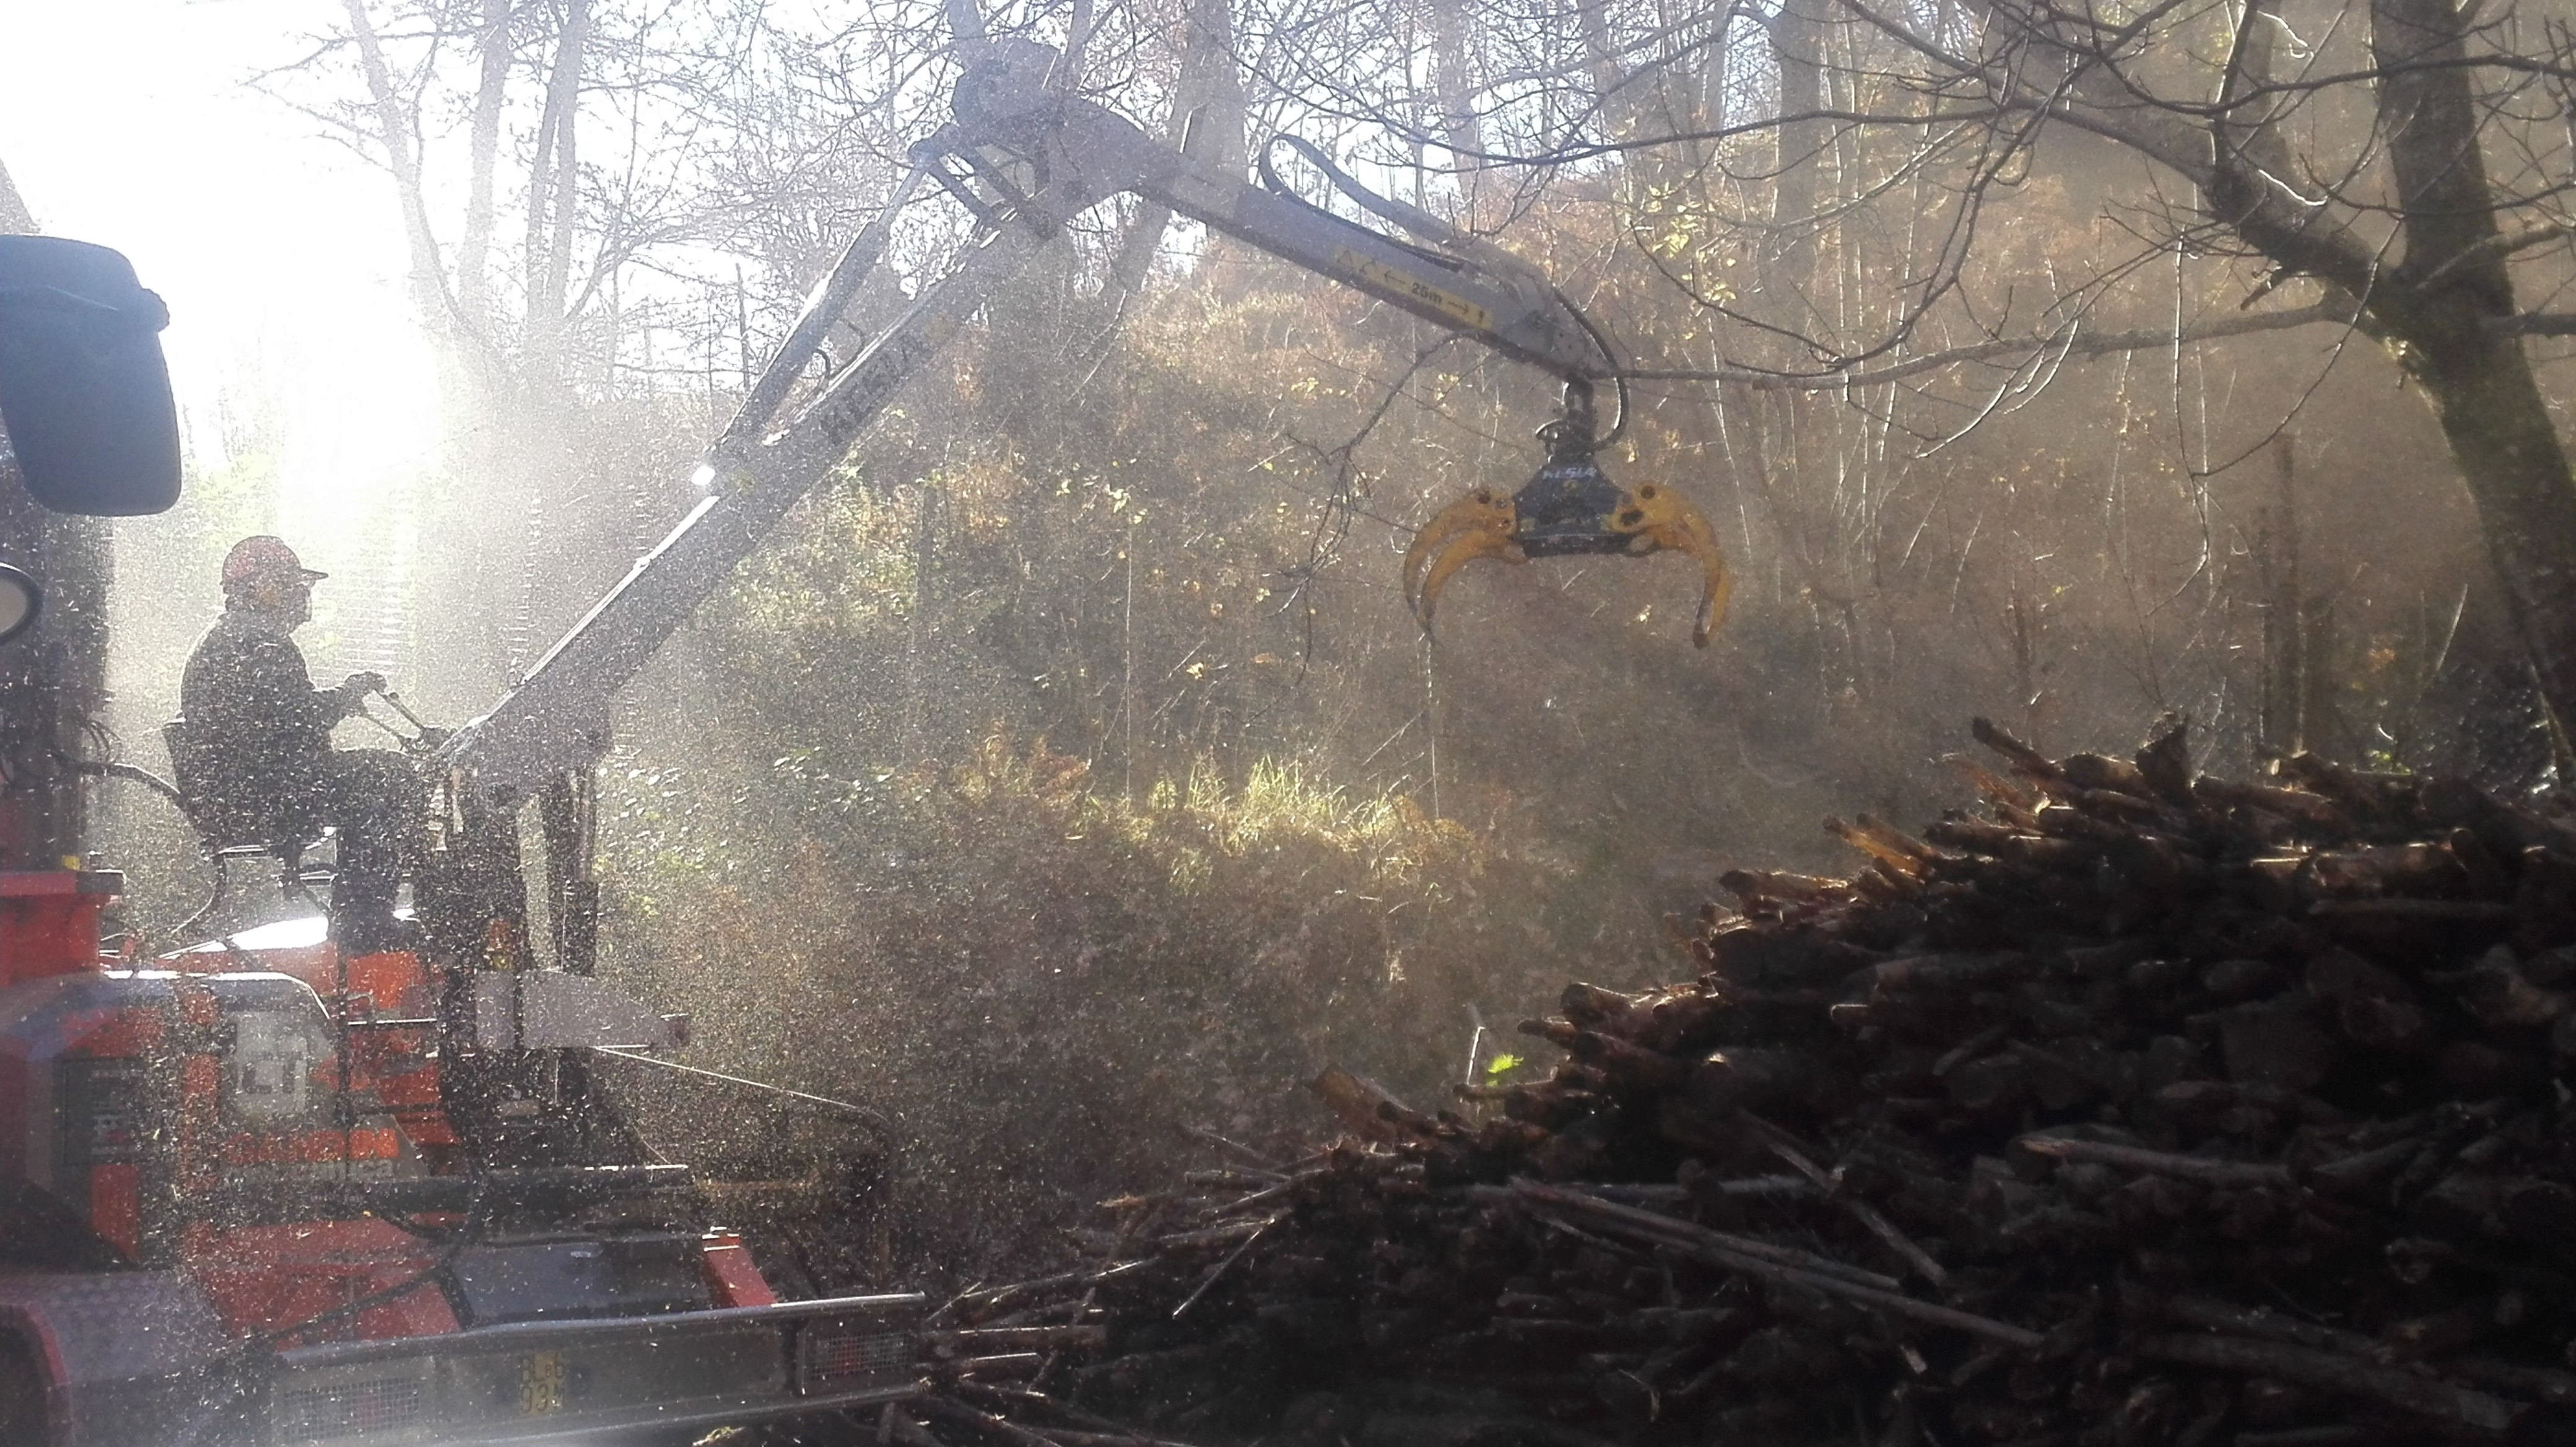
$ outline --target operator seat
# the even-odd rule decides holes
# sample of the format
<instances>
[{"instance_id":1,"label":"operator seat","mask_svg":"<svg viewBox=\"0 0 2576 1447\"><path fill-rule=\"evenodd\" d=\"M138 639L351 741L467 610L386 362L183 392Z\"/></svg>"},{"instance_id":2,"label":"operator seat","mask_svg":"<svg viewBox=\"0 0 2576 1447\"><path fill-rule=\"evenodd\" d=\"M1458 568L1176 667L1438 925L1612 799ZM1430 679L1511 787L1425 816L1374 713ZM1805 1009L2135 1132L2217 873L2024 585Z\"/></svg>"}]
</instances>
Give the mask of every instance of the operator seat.
<instances>
[{"instance_id":1,"label":"operator seat","mask_svg":"<svg viewBox=\"0 0 2576 1447\"><path fill-rule=\"evenodd\" d=\"M213 883L207 902L179 928L183 936L190 935L221 910L230 892L229 865L271 858L278 864L281 896L321 907L312 887L329 885L334 875L329 869L306 869L303 857L335 832L327 826L296 826L272 837L245 802L221 788L222 760L205 747L184 717L167 722L161 729L182 811L198 838L201 853L212 869Z\"/></svg>"}]
</instances>

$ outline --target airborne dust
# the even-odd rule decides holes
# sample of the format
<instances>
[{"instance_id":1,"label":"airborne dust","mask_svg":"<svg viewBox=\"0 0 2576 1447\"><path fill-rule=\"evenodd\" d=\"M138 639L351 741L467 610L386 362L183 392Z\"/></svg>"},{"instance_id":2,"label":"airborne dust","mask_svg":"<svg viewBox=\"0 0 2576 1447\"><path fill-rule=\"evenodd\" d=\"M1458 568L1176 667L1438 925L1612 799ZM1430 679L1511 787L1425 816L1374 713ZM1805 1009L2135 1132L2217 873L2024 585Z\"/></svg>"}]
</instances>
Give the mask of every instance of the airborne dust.
<instances>
[{"instance_id":1,"label":"airborne dust","mask_svg":"<svg viewBox=\"0 0 2576 1447\"><path fill-rule=\"evenodd\" d=\"M2239 775L2293 723L2310 749L2361 767L2447 766L2505 787L2538 779L2548 754L2469 505L2429 414L2359 342L2301 330L1836 394L1640 382L1609 472L1682 488L1714 522L1738 575L1732 612L1706 652L1688 646L1691 569L1675 559L1480 564L1455 581L1427 646L1394 586L1406 534L1458 492L1525 479L1555 398L1547 380L1191 226L1140 233L1135 207L1105 207L1008 289L621 699L601 783L606 973L696 1025L689 1063L863 1104L896 1124L892 1277L913 1284L1033 1274L1062 1258L1096 1202L1205 1157L1194 1129L1258 1143L1330 1126L1304 1083L1339 1064L1428 1109L1459 1079L1509 1084L1553 1062L1511 1022L1547 1013L1566 979L1637 989L1689 970L1665 917L1693 918L1732 865L1847 874L1855 861L1818 823L1859 809L1911 827L1962 792L1941 761L1980 712L2057 752L2126 749L2157 713L2184 711L2207 758ZM425 178L366 173L388 278L430 272L437 427L351 496L283 486L294 382L253 354L189 398L197 466L179 512L116 526L114 731L121 756L154 769L183 651L218 609L213 563L235 536L273 530L331 573L304 641L319 677L376 668L435 723L477 714L687 509L692 465L833 251L868 214L953 71L937 6L727 6L695 18L595 2L580 50L530 6L486 92L470 25L428 47L411 5L371 7L402 67ZM1679 161L1481 168L1390 143L1317 80L1332 61L1260 47L1348 45L1347 66L1384 64L1386 35L1289 26L1291 6L1249 5L1232 22L1261 64L1215 89L1162 13L1102 6L1091 51L1097 93L1160 129L1179 85L1233 98L1236 138L1285 129L1336 143L1379 184L1498 233L1640 358L1766 346L1675 282L1668 233L1751 304L1795 293L1865 336L1936 243L1897 223L1945 204L1861 149L1808 181L1875 201L1785 250L1768 231L1771 138L1747 133L1694 193ZM2144 166L2053 139L2019 187L1989 197L1958 305L2016 317L2015 286L2114 269L2140 248ZM312 116L266 165L292 166L328 138L380 157L379 119L339 7L313 5L257 51L267 102ZM196 906L206 878L179 823L147 795L110 794L100 851L136 881L123 923L157 943ZM2117 326L2238 305L2254 266L2157 264L2102 305ZM858 305L862 333L939 275L961 220L926 204ZM1756 30L1671 61L1717 70L1707 103L1738 119L1780 102ZM704 1145L767 1117L713 1087L668 1128ZM413 183L437 252L405 251L398 194ZM1482 46L1538 44L1502 6ZM558 116L547 83L569 64L583 88ZM1063 14L996 16L1061 40ZM173 291L181 330L210 309Z\"/></svg>"}]
</instances>

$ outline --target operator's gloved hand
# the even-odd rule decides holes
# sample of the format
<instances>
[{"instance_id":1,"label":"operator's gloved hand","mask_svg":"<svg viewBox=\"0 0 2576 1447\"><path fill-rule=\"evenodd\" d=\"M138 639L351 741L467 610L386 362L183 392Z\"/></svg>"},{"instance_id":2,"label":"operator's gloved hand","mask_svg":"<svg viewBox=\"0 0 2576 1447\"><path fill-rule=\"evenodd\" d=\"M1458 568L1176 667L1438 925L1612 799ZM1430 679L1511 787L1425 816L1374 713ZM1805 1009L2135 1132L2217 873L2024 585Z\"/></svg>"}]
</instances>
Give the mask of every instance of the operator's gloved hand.
<instances>
[{"instance_id":1,"label":"operator's gloved hand","mask_svg":"<svg viewBox=\"0 0 2576 1447\"><path fill-rule=\"evenodd\" d=\"M340 700L341 715L346 718L358 712L366 696L387 691L388 682L382 674L370 671L351 674L336 690Z\"/></svg>"}]
</instances>

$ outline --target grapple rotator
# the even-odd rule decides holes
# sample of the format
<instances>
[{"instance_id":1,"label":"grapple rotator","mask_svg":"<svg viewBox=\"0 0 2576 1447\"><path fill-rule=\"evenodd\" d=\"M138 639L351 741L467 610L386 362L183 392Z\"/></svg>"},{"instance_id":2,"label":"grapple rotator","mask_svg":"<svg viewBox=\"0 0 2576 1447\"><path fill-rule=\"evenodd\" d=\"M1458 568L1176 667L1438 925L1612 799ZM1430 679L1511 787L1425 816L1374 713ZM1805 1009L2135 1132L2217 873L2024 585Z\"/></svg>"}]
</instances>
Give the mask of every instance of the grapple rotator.
<instances>
[{"instance_id":1,"label":"grapple rotator","mask_svg":"<svg viewBox=\"0 0 2576 1447\"><path fill-rule=\"evenodd\" d=\"M1482 556L1519 564L1534 558L1579 554L1644 555L1668 549L1687 553L1701 563L1704 587L1693 630L1694 645L1705 647L1726 609L1732 582L1709 522L1671 487L1650 481L1628 489L1612 481L1598 464L1592 391L1588 382L1568 381L1562 416L1538 430L1549 456L1528 482L1508 497L1495 488L1479 487L1445 508L1415 534L1402 563L1405 597L1428 634L1441 589L1460 568Z\"/></svg>"}]
</instances>

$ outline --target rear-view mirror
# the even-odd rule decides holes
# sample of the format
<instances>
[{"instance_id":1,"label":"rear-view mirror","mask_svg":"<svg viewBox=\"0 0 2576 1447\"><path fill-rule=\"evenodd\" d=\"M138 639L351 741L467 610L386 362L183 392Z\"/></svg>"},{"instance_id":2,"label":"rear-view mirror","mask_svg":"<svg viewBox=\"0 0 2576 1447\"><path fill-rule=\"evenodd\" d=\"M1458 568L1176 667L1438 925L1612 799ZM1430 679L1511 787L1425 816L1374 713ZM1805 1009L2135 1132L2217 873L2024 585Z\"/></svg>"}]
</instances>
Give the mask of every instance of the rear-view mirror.
<instances>
[{"instance_id":1,"label":"rear-view mirror","mask_svg":"<svg viewBox=\"0 0 2576 1447\"><path fill-rule=\"evenodd\" d=\"M141 286L127 258L110 248L52 237L0 235L0 433L0 468L12 457L29 493L48 510L86 515L123 516L163 512L180 492L180 460L175 408L158 334L169 318L159 297Z\"/></svg>"}]
</instances>

